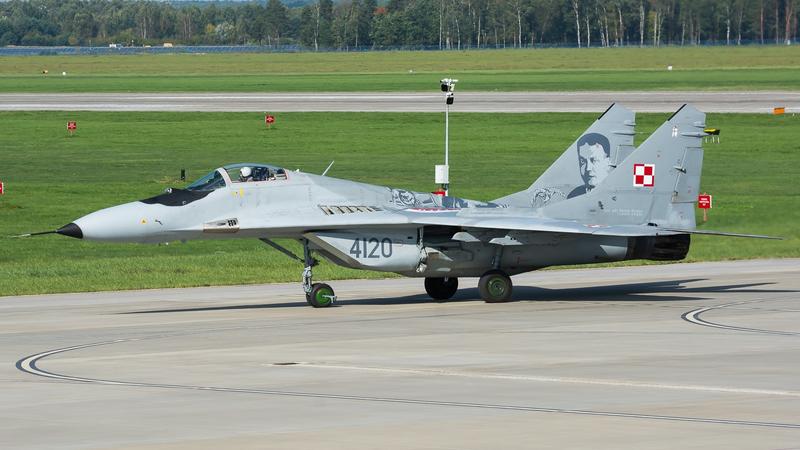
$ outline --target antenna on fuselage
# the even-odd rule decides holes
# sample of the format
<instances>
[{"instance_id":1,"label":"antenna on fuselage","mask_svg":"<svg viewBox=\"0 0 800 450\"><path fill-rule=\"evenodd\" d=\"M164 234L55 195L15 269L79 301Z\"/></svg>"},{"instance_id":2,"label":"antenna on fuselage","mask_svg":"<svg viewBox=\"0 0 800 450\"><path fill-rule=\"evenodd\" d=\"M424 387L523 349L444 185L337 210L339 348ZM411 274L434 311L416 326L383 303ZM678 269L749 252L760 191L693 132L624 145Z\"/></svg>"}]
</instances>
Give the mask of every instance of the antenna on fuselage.
<instances>
[{"instance_id":1,"label":"antenna on fuselage","mask_svg":"<svg viewBox=\"0 0 800 450\"><path fill-rule=\"evenodd\" d=\"M325 170L323 171L322 176L325 176L331 168L335 162L335 160L332 160Z\"/></svg>"}]
</instances>

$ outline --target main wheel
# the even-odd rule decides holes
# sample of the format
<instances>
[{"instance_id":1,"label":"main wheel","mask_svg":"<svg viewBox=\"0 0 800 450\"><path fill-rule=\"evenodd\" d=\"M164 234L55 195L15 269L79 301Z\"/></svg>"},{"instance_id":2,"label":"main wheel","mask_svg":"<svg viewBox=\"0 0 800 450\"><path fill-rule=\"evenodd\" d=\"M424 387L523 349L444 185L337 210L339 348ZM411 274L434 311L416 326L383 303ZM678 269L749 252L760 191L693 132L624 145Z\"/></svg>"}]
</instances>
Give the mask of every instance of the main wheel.
<instances>
[{"instance_id":1,"label":"main wheel","mask_svg":"<svg viewBox=\"0 0 800 450\"><path fill-rule=\"evenodd\" d=\"M316 308L328 307L332 305L336 297L335 296L334 291L328 284L322 283L313 283L311 293L306 294L307 302L312 306Z\"/></svg>"},{"instance_id":2,"label":"main wheel","mask_svg":"<svg viewBox=\"0 0 800 450\"><path fill-rule=\"evenodd\" d=\"M481 298L488 303L496 303L508 301L511 297L513 286L510 277L500 270L490 270L481 277L478 285Z\"/></svg>"},{"instance_id":3,"label":"main wheel","mask_svg":"<svg viewBox=\"0 0 800 450\"><path fill-rule=\"evenodd\" d=\"M451 298L456 292L458 288L458 278L452 277L447 278L425 278L425 289L430 297L436 300L446 300Z\"/></svg>"}]
</instances>

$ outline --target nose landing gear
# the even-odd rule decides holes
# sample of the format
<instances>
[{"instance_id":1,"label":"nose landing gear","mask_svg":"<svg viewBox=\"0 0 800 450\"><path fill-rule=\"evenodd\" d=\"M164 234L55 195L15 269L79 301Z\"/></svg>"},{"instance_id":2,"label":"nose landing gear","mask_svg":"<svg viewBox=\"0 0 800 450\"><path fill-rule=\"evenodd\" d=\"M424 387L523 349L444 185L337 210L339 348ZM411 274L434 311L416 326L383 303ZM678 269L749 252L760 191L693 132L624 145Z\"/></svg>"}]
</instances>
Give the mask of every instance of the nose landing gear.
<instances>
[{"instance_id":1,"label":"nose landing gear","mask_svg":"<svg viewBox=\"0 0 800 450\"><path fill-rule=\"evenodd\" d=\"M293 259L303 262L305 266L302 275L302 287L309 305L316 308L329 307L335 302L337 298L333 289L328 284L322 283L313 283L313 267L318 264L318 260L312 257L308 239L302 239L304 254L302 259L290 251L271 240L266 238L260 238L261 241L281 252Z\"/></svg>"},{"instance_id":2,"label":"nose landing gear","mask_svg":"<svg viewBox=\"0 0 800 450\"><path fill-rule=\"evenodd\" d=\"M336 300L336 296L333 289L327 283L312 283L313 274L312 269L318 262L318 261L310 257L310 252L306 244L304 248L306 266L303 271L302 278L302 286L305 293L308 304L315 308L328 307L332 305Z\"/></svg>"},{"instance_id":3,"label":"nose landing gear","mask_svg":"<svg viewBox=\"0 0 800 450\"><path fill-rule=\"evenodd\" d=\"M316 308L329 307L335 302L336 298L334 291L328 284L322 283L312 283L313 273L313 267L317 265L318 261L311 256L311 251L308 244L308 239L303 239L304 253L304 259L305 267L302 276L302 287L306 294L306 299L309 305Z\"/></svg>"}]
</instances>

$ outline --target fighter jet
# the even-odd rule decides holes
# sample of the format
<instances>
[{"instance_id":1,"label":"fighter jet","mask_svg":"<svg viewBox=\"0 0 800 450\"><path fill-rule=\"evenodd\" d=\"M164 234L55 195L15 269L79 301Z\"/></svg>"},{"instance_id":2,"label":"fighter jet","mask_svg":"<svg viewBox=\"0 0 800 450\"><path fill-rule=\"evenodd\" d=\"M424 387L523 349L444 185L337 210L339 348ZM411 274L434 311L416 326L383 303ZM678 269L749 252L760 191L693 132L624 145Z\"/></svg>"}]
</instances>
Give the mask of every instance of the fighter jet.
<instances>
[{"instance_id":1,"label":"fighter jet","mask_svg":"<svg viewBox=\"0 0 800 450\"><path fill-rule=\"evenodd\" d=\"M72 237L96 241L158 243L181 240L239 238L258 239L303 264L302 287L308 303L314 307L329 307L337 300L332 286L312 281L318 255L345 267L397 273L406 276L423 278L426 291L434 300L450 299L457 291L459 277L479 277L479 293L486 302L505 302L512 297L512 275L552 266L596 263L639 259L663 261L682 260L688 253L692 233L768 238L764 236L697 230L694 207L699 191L702 163L705 114L685 104L634 151L634 113L614 104L527 189L489 202L368 184L255 163L234 164L218 168L183 189L173 188L153 197L103 209L80 218L53 232ZM296 255L275 241L276 237L294 239L302 243L303 255Z\"/></svg>"}]
</instances>

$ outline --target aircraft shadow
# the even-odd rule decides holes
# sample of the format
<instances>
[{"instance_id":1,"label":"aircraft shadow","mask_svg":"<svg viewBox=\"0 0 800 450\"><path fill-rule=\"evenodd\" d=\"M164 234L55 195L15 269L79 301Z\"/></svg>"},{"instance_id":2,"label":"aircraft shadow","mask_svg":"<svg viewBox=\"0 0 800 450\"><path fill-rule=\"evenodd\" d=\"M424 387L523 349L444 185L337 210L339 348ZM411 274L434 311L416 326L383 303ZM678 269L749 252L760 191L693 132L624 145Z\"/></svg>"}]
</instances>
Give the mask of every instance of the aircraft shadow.
<instances>
[{"instance_id":1,"label":"aircraft shadow","mask_svg":"<svg viewBox=\"0 0 800 450\"><path fill-rule=\"evenodd\" d=\"M754 289L763 286L770 285L775 283L754 283L728 284L712 286L686 287L685 284L706 280L701 278L690 279L571 288L554 289L526 286L515 286L512 302L529 301L541 302L556 301L608 301L643 302L694 301L708 299L701 294L726 293L782 293L799 292L795 290L763 289ZM132 311L118 314L144 314L239 310L308 307L307 303L299 298L298 301L276 303L235 305ZM358 305L389 305L431 303L436 302L430 299L425 293L398 297L353 299L337 301L335 306ZM436 303L446 303L480 301L480 296L477 288L459 289L454 298Z\"/></svg>"}]
</instances>

